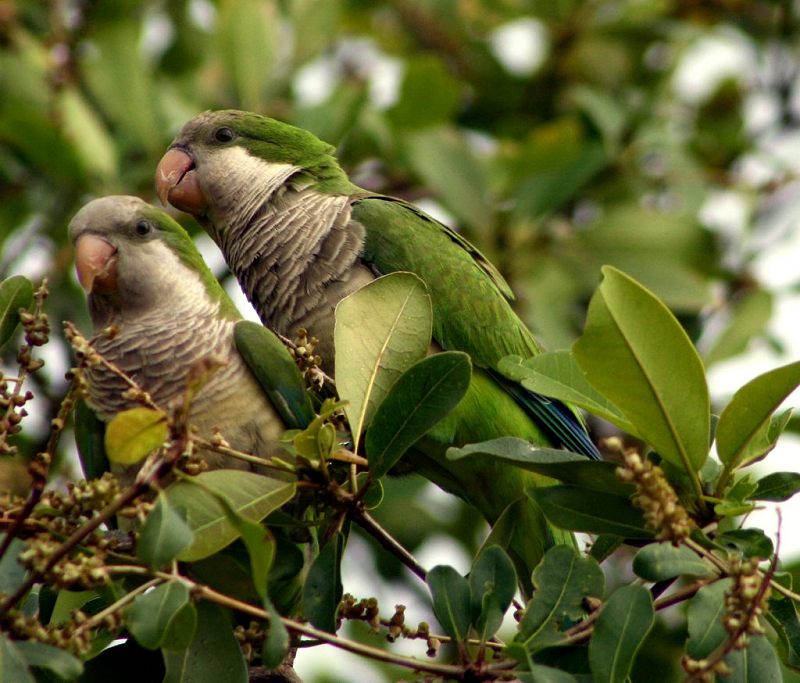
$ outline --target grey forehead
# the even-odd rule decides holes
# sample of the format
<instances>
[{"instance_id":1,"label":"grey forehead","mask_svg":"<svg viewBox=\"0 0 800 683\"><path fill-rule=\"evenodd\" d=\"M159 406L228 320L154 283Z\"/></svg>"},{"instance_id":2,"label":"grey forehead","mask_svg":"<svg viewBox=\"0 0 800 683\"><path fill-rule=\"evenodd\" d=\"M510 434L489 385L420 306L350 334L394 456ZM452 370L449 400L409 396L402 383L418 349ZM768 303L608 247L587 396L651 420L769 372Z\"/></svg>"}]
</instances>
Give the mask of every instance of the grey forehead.
<instances>
[{"instance_id":1,"label":"grey forehead","mask_svg":"<svg viewBox=\"0 0 800 683\"><path fill-rule=\"evenodd\" d=\"M91 201L82 207L75 215L70 222L68 228L70 240L74 242L78 235L89 228L95 231L106 231L118 226L127 224L148 205L138 197L128 196L106 196Z\"/></svg>"}]
</instances>

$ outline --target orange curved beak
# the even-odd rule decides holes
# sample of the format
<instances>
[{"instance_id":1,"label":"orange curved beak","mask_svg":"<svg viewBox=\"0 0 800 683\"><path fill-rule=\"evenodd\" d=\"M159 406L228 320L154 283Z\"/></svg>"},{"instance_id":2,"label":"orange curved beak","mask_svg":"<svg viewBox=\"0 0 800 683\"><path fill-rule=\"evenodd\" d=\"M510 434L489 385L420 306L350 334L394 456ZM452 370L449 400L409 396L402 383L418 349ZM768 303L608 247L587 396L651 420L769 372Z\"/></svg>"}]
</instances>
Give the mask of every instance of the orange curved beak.
<instances>
[{"instance_id":1,"label":"orange curved beak","mask_svg":"<svg viewBox=\"0 0 800 683\"><path fill-rule=\"evenodd\" d=\"M75 249L75 261L78 279L82 287L86 293L108 294L116 289L117 281L117 249L107 241L96 235L90 234L84 234L78 239Z\"/></svg>"},{"instance_id":2,"label":"orange curved beak","mask_svg":"<svg viewBox=\"0 0 800 683\"><path fill-rule=\"evenodd\" d=\"M155 175L155 183L158 196L164 205L170 204L179 209L193 215L203 214L207 204L206 199L198 183L194 160L188 153L180 149L172 148L167 151L158 164Z\"/></svg>"}]
</instances>

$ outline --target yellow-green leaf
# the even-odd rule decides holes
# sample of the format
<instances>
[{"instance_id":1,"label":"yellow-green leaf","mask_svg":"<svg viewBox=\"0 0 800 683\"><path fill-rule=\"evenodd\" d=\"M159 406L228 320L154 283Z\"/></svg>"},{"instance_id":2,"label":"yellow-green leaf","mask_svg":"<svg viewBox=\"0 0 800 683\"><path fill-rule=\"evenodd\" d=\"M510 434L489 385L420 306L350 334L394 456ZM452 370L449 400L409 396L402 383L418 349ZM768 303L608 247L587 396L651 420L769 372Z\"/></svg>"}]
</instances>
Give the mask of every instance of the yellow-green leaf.
<instances>
[{"instance_id":1,"label":"yellow-green leaf","mask_svg":"<svg viewBox=\"0 0 800 683\"><path fill-rule=\"evenodd\" d=\"M162 411L143 407L137 407L117 414L108 424L105 436L105 447L108 459L113 463L128 465L137 463L163 444L167 437L168 431L167 417Z\"/></svg>"}]
</instances>

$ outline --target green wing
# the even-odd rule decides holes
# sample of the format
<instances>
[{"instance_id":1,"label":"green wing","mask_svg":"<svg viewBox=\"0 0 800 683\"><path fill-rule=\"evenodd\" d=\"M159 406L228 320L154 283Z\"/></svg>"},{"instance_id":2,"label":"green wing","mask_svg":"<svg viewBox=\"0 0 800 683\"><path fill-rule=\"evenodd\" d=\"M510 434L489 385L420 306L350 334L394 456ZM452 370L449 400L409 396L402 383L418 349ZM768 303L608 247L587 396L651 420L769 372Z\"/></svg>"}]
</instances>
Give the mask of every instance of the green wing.
<instances>
[{"instance_id":1,"label":"green wing","mask_svg":"<svg viewBox=\"0 0 800 683\"><path fill-rule=\"evenodd\" d=\"M538 354L540 350L533 336L513 311L508 301L514 297L503 277L481 252L464 238L410 204L394 198L374 195L355 199L352 206L352 218L364 226L366 234L364 258L380 272L411 271L425 280L432 298L434 313L434 338L444 349L467 351L477 365L492 368L506 355L517 354L527 357ZM473 315L463 315L468 310Z\"/></svg>"}]
</instances>

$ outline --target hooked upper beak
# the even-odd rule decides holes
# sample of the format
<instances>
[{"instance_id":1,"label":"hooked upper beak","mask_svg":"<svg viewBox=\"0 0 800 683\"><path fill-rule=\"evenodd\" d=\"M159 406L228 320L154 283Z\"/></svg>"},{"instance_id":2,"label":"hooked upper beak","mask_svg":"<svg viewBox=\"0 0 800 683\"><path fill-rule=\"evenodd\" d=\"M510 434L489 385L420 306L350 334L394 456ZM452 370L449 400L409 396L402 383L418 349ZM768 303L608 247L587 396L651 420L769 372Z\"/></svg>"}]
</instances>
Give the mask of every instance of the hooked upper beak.
<instances>
[{"instance_id":1,"label":"hooked upper beak","mask_svg":"<svg viewBox=\"0 0 800 683\"><path fill-rule=\"evenodd\" d=\"M205 196L198 184L194 159L190 154L180 148L172 148L167 151L158 164L155 175L155 182L157 193L162 203L166 206L170 204L179 209L193 215L203 214L207 204Z\"/></svg>"},{"instance_id":2,"label":"hooked upper beak","mask_svg":"<svg viewBox=\"0 0 800 683\"><path fill-rule=\"evenodd\" d=\"M117 249L104 239L88 232L78 238L75 248L75 261L78 278L82 287L87 294L93 293L106 294L113 292L116 288L117 282Z\"/></svg>"}]
</instances>

